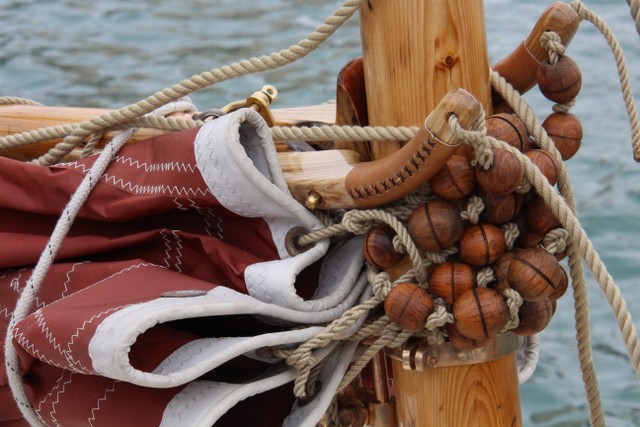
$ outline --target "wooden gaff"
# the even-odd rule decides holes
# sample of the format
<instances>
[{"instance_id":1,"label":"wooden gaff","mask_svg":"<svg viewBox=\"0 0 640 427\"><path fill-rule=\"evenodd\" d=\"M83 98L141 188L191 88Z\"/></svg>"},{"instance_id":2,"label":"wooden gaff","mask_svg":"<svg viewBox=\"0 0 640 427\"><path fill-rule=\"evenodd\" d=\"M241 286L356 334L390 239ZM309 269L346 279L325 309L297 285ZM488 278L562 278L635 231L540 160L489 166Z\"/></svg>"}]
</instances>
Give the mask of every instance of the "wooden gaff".
<instances>
[{"instance_id":1,"label":"wooden gaff","mask_svg":"<svg viewBox=\"0 0 640 427\"><path fill-rule=\"evenodd\" d=\"M453 88L464 88L473 94L483 105L487 114L491 113L491 97L483 4L482 0L405 0L399 1L369 0L364 2L361 10L364 71L370 125L417 125L430 113L443 95ZM521 418L515 352L495 360L483 363L427 369L421 372L402 369L402 362L394 360L392 364L399 426L522 426ZM384 157L398 149L399 145L373 142L371 151L374 158Z\"/></svg>"}]
</instances>

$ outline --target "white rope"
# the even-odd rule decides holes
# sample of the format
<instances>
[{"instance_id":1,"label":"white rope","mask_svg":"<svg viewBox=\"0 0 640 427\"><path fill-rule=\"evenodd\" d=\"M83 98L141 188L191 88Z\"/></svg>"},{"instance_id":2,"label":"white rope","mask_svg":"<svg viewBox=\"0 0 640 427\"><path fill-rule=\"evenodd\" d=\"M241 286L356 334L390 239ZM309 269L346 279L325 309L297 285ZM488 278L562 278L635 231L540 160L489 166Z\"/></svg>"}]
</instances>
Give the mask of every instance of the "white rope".
<instances>
[{"instance_id":1,"label":"white rope","mask_svg":"<svg viewBox=\"0 0 640 427\"><path fill-rule=\"evenodd\" d=\"M45 277L55 258L78 213L91 192L118 151L135 132L135 129L129 129L117 135L105 148L100 154L63 211L55 227L53 232L19 298L8 328L5 343L5 362L9 386L24 418L33 426L44 426L28 399L19 365L18 355L13 343L13 336L15 325L27 316Z\"/></svg>"},{"instance_id":2,"label":"white rope","mask_svg":"<svg viewBox=\"0 0 640 427\"><path fill-rule=\"evenodd\" d=\"M523 348L524 356L524 360L523 364L518 366L518 380L520 385L530 379L536 368L539 360L540 340L539 333L534 335L525 337L524 350Z\"/></svg>"}]
</instances>

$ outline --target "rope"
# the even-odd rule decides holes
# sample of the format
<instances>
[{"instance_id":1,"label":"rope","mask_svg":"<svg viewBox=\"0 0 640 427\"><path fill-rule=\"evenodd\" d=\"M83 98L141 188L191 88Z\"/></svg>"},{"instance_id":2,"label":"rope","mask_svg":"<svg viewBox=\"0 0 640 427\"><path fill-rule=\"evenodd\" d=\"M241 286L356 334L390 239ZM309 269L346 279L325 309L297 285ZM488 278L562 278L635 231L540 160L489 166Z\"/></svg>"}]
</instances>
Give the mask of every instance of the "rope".
<instances>
[{"instance_id":1,"label":"rope","mask_svg":"<svg viewBox=\"0 0 640 427\"><path fill-rule=\"evenodd\" d=\"M13 344L13 334L16 324L27 316L45 277L54 260L56 255L62 244L63 240L68 233L79 211L111 161L118 151L134 133L136 129L131 129L120 134L111 141L100 155L83 180L62 213L47 244L34 268L32 275L21 292L8 327L5 343L5 362L9 385L16 401L25 419L33 426L43 426L27 396L20 369L17 351Z\"/></svg>"},{"instance_id":2,"label":"rope","mask_svg":"<svg viewBox=\"0 0 640 427\"><path fill-rule=\"evenodd\" d=\"M23 98L17 97L8 97L4 96L6 97L0 97L0 105L25 105L40 106L43 105L35 101Z\"/></svg>"},{"instance_id":3,"label":"rope","mask_svg":"<svg viewBox=\"0 0 640 427\"><path fill-rule=\"evenodd\" d=\"M588 301L588 293L582 260L579 255L575 242L569 244L567 253L574 299L576 337L580 368L590 411L591 424L595 426L603 425L604 420L596 372L592 356L590 332L590 321ZM568 206L575 210L575 202L565 165L557 149L542 127L540 122L531 108L514 88L503 78L493 71L490 74L491 83L494 90L505 99L523 121L528 131L534 138L538 145L556 158L559 169L557 185Z\"/></svg>"},{"instance_id":4,"label":"rope","mask_svg":"<svg viewBox=\"0 0 640 427\"><path fill-rule=\"evenodd\" d=\"M452 115L450 122L452 129L474 148L474 160L487 169L491 164L493 147L507 149L520 160L526 173L522 191L530 184L562 223L564 229L551 231L542 244L549 251L561 252L566 248L569 259L576 314L576 327L580 364L588 400L592 425L605 425L591 353L586 283L582 263L582 258L596 278L612 309L636 374L640 377L640 346L635 328L625 302L577 219L572 189L559 153L531 109L511 86L495 72L491 72L491 84L522 119L539 146L554 155L559 162L558 187L562 196L558 195L535 165L515 148L487 136L484 128L474 131L463 130ZM64 138L63 142L36 161L40 164L55 163L92 135L98 135L109 129L118 129L133 125L176 131L200 125L200 121L146 116L149 112L205 87L240 76L273 69L297 61L317 48L359 8L361 0L347 0L339 9L311 34L296 45L272 54L246 60L196 75L141 101L81 123L47 128L0 138L0 149L48 139ZM350 331L354 324L380 304L393 285L386 273L379 273L370 268L369 273L374 295L367 301L346 311L344 315L330 323L323 332L292 351L279 351L288 363L301 369L294 388L297 396L307 395L308 381L319 371L311 352L338 340L379 336L352 366L339 387L344 388L382 347L402 345L413 334L395 326L384 316L366 323L355 332ZM25 317L65 235L73 222L73 218L117 151L134 131L128 130L116 137L100 155L67 206L18 301L5 341L6 363L10 386L25 418L34 425L42 425L26 396L12 337L15 324ZM358 211L347 212L340 223L301 237L301 244L341 233L363 234L376 222L388 223L397 232L397 244L409 254L414 267L402 277L415 277L424 283L426 271L425 266L443 262L456 248L433 254L420 254L400 221L408 216L406 206L398 206L384 210ZM322 126L309 128L277 127L271 129L275 139L284 140L408 140L415 134L416 128L403 128ZM571 4L581 18L592 22L605 37L615 57L630 125L635 160L640 161L640 127L623 54L609 27L578 0L574 0ZM440 303L427 321L424 330L419 333L431 342L439 342L444 338L440 328L453 319ZM552 33L544 33L542 41L550 52L550 60L555 61L564 50ZM505 295L512 321L517 320L517 308L523 299L507 290ZM463 214L470 222L476 221L483 208L470 202ZM640 34L639 0L627 0ZM37 105L31 101L20 98L0 98L0 105L12 104ZM503 231L510 241L517 236L517 228L505 227ZM532 337L527 348L528 353L537 353L538 341ZM490 273L482 270L479 282L485 284L490 280ZM574 103L555 106L553 110L567 112ZM523 378L530 374L526 364L519 376Z\"/></svg>"},{"instance_id":5,"label":"rope","mask_svg":"<svg viewBox=\"0 0 640 427\"><path fill-rule=\"evenodd\" d=\"M122 124L127 123L166 104L209 86L235 78L258 72L262 72L275 69L294 62L306 56L327 40L331 35L359 9L362 0L346 0L340 8L329 17L309 35L304 39L286 49L266 55L255 57L218 68L213 69L191 77L135 103L80 123L70 135L44 155L34 161L40 165L49 165L57 162L77 146L88 136Z\"/></svg>"},{"instance_id":6,"label":"rope","mask_svg":"<svg viewBox=\"0 0 640 427\"><path fill-rule=\"evenodd\" d=\"M628 71L625 58L619 43L610 27L596 14L590 10L579 0L575 0L570 4L582 19L591 22L605 38L614 56L616 62L623 99L626 107L631 133L634 159L640 163L640 124L629 80ZM638 29L638 0L632 0L632 12L636 25Z\"/></svg>"}]
</instances>

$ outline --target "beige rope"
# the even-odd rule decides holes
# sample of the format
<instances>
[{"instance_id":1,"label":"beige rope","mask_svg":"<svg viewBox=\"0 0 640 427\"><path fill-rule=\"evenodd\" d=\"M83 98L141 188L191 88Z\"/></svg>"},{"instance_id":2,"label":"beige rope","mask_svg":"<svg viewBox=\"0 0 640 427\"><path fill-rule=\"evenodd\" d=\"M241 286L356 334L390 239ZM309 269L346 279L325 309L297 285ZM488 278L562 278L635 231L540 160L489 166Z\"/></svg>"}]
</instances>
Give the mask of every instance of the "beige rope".
<instances>
[{"instance_id":1,"label":"beige rope","mask_svg":"<svg viewBox=\"0 0 640 427\"><path fill-rule=\"evenodd\" d=\"M636 0L627 0L628 5L630 6L630 10L632 18L634 21L637 32L640 34L640 1Z\"/></svg>"},{"instance_id":2,"label":"beige rope","mask_svg":"<svg viewBox=\"0 0 640 427\"><path fill-rule=\"evenodd\" d=\"M6 96L4 97L0 97L0 105L27 105L40 106L43 105L33 100L17 97L12 97Z\"/></svg>"},{"instance_id":3,"label":"beige rope","mask_svg":"<svg viewBox=\"0 0 640 427\"><path fill-rule=\"evenodd\" d=\"M593 361L591 346L588 299L588 293L583 265L575 243L570 243L567 253L574 299L576 337L581 373L590 410L591 423L594 427L604 425L604 420L596 372ZM514 88L503 78L492 70L490 76L493 89L505 99L523 121L528 131L534 138L540 147L555 157L559 166L558 181L558 188L570 207L575 210L573 192L565 165L557 149L542 127L540 122L534 112Z\"/></svg>"},{"instance_id":4,"label":"beige rope","mask_svg":"<svg viewBox=\"0 0 640 427\"><path fill-rule=\"evenodd\" d=\"M299 140L312 141L335 140L364 141L374 140L387 141L406 141L412 138L417 132L418 127L385 127L381 126L369 127L346 126L330 125L322 126L300 127L286 126L288 127L276 126L271 128L273 136L275 140Z\"/></svg>"},{"instance_id":5,"label":"beige rope","mask_svg":"<svg viewBox=\"0 0 640 427\"><path fill-rule=\"evenodd\" d=\"M313 32L306 38L286 49L259 57L255 57L195 75L138 102L80 123L76 129L60 143L55 146L52 150L35 161L40 164L47 165L57 162L77 146L88 136L133 120L156 109L161 106L209 86L238 77L250 74L274 69L294 62L304 57L316 49L359 9L362 0L346 0L341 7Z\"/></svg>"},{"instance_id":6,"label":"beige rope","mask_svg":"<svg viewBox=\"0 0 640 427\"><path fill-rule=\"evenodd\" d=\"M640 162L640 121L638 117L635 103L631 89L626 61L620 45L613 32L609 26L596 14L590 10L579 0L574 0L571 5L581 18L590 22L597 28L607 41L616 61L623 98L627 111L628 118L631 131L633 154L636 161ZM634 18L638 24L637 1L633 1L635 7Z\"/></svg>"}]
</instances>

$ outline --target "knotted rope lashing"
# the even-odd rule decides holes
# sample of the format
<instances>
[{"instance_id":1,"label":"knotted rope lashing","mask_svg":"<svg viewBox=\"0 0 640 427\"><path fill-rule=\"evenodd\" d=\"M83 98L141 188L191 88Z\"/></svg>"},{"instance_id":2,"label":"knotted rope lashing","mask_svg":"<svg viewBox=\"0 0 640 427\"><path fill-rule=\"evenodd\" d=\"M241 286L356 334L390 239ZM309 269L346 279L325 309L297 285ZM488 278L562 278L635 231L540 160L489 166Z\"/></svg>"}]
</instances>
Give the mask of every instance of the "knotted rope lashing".
<instances>
[{"instance_id":1,"label":"knotted rope lashing","mask_svg":"<svg viewBox=\"0 0 640 427\"><path fill-rule=\"evenodd\" d=\"M580 363L588 399L592 426L604 423L590 347L587 296L582 260L587 263L612 307L636 373L640 376L640 347L635 329L625 303L574 214L575 204L572 191L565 168L561 161L558 182L561 198L529 160L514 149L475 130L465 135L476 153L475 158L483 166L491 161L491 147L500 147L511 151L522 161L528 183L540 194L563 224L564 229L544 240L544 247L550 251L562 251L563 244L569 257L576 312L576 326ZM348 1L318 29L297 45L273 54L243 61L197 75L136 103L89 121L0 138L0 149L41 140L65 137L64 141L37 161L41 164L54 163L92 134L99 134L108 129L141 126L175 130L198 126L200 121L144 116L148 112L207 86L246 74L273 69L300 59L318 47L360 7L361 0ZM415 133L415 129L332 127L272 128L277 139L355 139L359 140L410 139ZM12 390L26 419L34 425L41 424L26 397L11 340L12 327L25 315L24 306L29 307L47 267L43 254L41 272L33 275L20 298L5 343L7 369ZM621 86L630 122L635 160L640 160L640 128L623 55L609 27L577 0L571 3L581 17L593 23L608 41L618 65ZM412 334L398 329L384 316L366 323L348 339L360 340L382 332L379 337L352 366L341 384L342 389L355 377L366 361L384 346L394 346L403 344ZM493 87L512 107L521 118L540 147L561 158L531 109L504 79L492 72L491 79ZM372 275L374 295L370 301L355 307L344 324L340 318L326 328L332 332L339 331L350 321L355 322L366 310L380 303L392 285L383 272ZM405 248L412 260L413 268L408 275L419 280L424 263L440 262L452 253L451 249L439 254L426 254L424 259L412 252L412 242L400 237L398 246ZM310 366L310 350L331 341L331 336L324 336L283 356L303 370ZM450 319L439 307L424 327L434 341L438 340L438 329ZM126 133L105 148L104 159L113 155L126 139ZM361 232L357 219L354 223L337 226L331 233ZM628 0L639 34L640 30L640 5L638 0ZM30 101L17 98L1 98L0 103L29 104ZM395 208L396 217L401 220L408 210L400 206ZM470 220L476 218L477 211L472 207L466 211ZM367 221L375 221L386 215L370 213ZM98 180L101 171L98 167L90 179ZM549 45L559 52L559 47L549 38ZM78 207L75 201L69 208L68 214ZM504 229L505 234L514 233L514 229ZM553 106L559 109L570 108L570 104L566 106ZM77 194L89 194L85 188ZM104 160L95 163L105 167ZM66 216L62 222L72 223ZM458 128L461 133L470 131Z\"/></svg>"}]
</instances>

